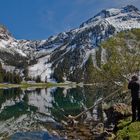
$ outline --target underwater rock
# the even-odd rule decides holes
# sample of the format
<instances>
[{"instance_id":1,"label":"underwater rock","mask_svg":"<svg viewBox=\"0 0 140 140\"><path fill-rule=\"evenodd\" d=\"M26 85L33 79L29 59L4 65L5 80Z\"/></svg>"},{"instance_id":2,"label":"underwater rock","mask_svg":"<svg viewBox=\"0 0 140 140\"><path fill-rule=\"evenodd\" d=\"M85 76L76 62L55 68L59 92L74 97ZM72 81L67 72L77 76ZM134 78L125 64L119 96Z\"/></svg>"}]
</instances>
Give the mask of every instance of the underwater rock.
<instances>
[{"instance_id":1,"label":"underwater rock","mask_svg":"<svg viewBox=\"0 0 140 140\"><path fill-rule=\"evenodd\" d=\"M16 133L12 136L11 136L10 140L26 140L24 139L31 140L65 140L67 139L61 138L57 135L52 135L47 132L41 131L37 131L39 132L20 132Z\"/></svg>"}]
</instances>

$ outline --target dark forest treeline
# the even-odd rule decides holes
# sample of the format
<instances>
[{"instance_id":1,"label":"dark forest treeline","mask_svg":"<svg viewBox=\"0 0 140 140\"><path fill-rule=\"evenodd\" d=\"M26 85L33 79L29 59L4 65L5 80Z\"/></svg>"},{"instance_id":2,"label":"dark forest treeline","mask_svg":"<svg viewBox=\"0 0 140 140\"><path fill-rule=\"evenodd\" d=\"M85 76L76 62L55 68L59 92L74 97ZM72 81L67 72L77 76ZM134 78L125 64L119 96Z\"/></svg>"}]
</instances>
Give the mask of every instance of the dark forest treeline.
<instances>
[{"instance_id":1,"label":"dark forest treeline","mask_svg":"<svg viewBox=\"0 0 140 140\"><path fill-rule=\"evenodd\" d=\"M22 79L19 74L18 74L15 72L8 72L2 68L2 64L0 62L0 83L6 83L19 84L21 83Z\"/></svg>"}]
</instances>

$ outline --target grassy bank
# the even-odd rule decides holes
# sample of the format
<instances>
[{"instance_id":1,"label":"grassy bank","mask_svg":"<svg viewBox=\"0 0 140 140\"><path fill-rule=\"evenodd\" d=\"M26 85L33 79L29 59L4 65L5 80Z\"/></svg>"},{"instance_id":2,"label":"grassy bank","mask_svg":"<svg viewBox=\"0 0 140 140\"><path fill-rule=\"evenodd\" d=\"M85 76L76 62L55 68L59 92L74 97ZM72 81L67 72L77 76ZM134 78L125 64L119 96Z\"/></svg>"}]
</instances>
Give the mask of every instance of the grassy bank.
<instances>
[{"instance_id":1,"label":"grassy bank","mask_svg":"<svg viewBox=\"0 0 140 140\"><path fill-rule=\"evenodd\" d=\"M60 87L73 85L73 83L28 83L14 84L10 84L0 83L0 87L1 89L6 88L15 88L19 87L24 89L29 88L43 88L56 87Z\"/></svg>"},{"instance_id":2,"label":"grassy bank","mask_svg":"<svg viewBox=\"0 0 140 140\"><path fill-rule=\"evenodd\" d=\"M117 127L118 127L119 131L118 129L116 136L116 140L140 140L140 123L139 121L133 122L131 122L131 118L126 118L128 119L122 120L120 121Z\"/></svg>"}]
</instances>

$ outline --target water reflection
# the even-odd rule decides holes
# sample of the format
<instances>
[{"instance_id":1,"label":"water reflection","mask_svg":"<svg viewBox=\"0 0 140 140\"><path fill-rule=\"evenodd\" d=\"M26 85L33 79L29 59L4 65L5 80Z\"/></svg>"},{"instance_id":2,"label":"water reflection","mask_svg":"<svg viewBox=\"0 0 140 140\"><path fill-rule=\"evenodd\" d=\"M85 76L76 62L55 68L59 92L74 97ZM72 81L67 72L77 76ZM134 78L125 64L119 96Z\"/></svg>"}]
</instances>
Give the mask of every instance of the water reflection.
<instances>
[{"instance_id":1,"label":"water reflection","mask_svg":"<svg viewBox=\"0 0 140 140\"><path fill-rule=\"evenodd\" d=\"M86 109L92 105L95 104L107 94L104 90L100 88L95 88L86 86L84 87L79 87L73 88L69 87L61 88L35 89L27 90L21 90L20 88L6 89L0 89L0 137L3 136L8 136L16 132L22 131L43 130L50 129L50 125L44 125L48 122L52 122L57 124L59 122L63 119L64 119L64 115L69 115L67 114L76 115ZM87 117L94 117L95 119L99 119L103 121L104 117L103 114L102 107L103 106L99 105L91 111L87 112Z\"/></svg>"}]
</instances>

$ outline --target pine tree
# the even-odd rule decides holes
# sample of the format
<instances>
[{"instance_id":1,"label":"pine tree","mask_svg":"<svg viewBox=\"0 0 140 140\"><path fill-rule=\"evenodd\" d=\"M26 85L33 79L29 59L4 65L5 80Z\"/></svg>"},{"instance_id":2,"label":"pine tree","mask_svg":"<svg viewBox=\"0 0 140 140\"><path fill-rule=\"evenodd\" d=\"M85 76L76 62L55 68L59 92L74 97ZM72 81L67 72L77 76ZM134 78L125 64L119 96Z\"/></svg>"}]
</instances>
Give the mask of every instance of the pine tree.
<instances>
[{"instance_id":1,"label":"pine tree","mask_svg":"<svg viewBox=\"0 0 140 140\"><path fill-rule=\"evenodd\" d=\"M24 69L23 74L24 72L25 80L29 80L28 73L28 68L27 65Z\"/></svg>"},{"instance_id":2,"label":"pine tree","mask_svg":"<svg viewBox=\"0 0 140 140\"><path fill-rule=\"evenodd\" d=\"M37 76L35 81L37 82L35 83L40 83L41 81L41 77L39 75Z\"/></svg>"},{"instance_id":3,"label":"pine tree","mask_svg":"<svg viewBox=\"0 0 140 140\"><path fill-rule=\"evenodd\" d=\"M91 54L85 64L84 78L86 83L92 83L94 80L95 75L94 72L94 68L92 56Z\"/></svg>"},{"instance_id":4,"label":"pine tree","mask_svg":"<svg viewBox=\"0 0 140 140\"><path fill-rule=\"evenodd\" d=\"M13 73L14 79L14 83L16 84L20 84L22 80L19 74L16 74L15 72Z\"/></svg>"},{"instance_id":5,"label":"pine tree","mask_svg":"<svg viewBox=\"0 0 140 140\"><path fill-rule=\"evenodd\" d=\"M3 81L3 73L2 64L0 62L0 83L4 82Z\"/></svg>"}]
</instances>

